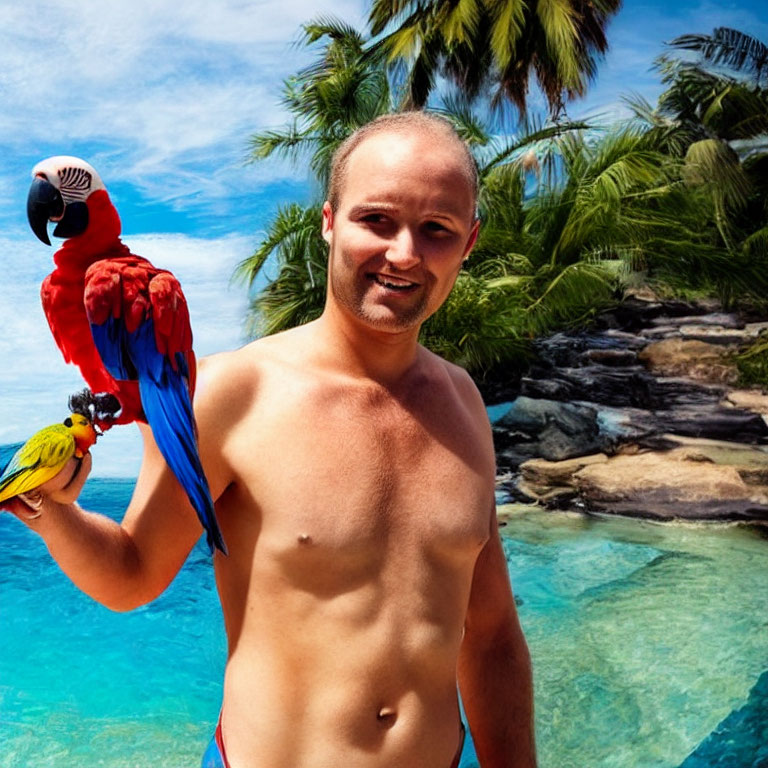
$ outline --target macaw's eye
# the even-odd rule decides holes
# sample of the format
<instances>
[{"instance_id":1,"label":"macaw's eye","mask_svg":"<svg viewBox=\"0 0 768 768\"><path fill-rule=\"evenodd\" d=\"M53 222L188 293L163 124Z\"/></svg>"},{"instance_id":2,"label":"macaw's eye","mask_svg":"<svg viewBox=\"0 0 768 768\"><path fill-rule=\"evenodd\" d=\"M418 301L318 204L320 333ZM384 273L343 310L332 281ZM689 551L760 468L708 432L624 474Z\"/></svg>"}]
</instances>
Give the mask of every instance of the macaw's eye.
<instances>
[{"instance_id":1,"label":"macaw's eye","mask_svg":"<svg viewBox=\"0 0 768 768\"><path fill-rule=\"evenodd\" d=\"M73 426L73 422L71 418L69 417L67 417L64 422L64 424L66 427L70 428Z\"/></svg>"}]
</instances>

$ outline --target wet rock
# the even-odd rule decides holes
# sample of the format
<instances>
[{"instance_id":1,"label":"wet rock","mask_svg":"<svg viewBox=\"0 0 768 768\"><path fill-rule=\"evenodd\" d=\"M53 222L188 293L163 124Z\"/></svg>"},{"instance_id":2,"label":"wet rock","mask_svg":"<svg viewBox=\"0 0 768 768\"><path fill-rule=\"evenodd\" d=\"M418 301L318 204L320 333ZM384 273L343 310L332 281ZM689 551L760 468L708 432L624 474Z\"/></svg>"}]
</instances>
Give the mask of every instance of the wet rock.
<instances>
[{"instance_id":1,"label":"wet rock","mask_svg":"<svg viewBox=\"0 0 768 768\"><path fill-rule=\"evenodd\" d=\"M642 408L653 410L668 409L683 405L716 404L725 393L725 388L693 382L673 377L658 378L640 365L619 368L596 364L579 367L565 367L552 371L532 370L530 375L522 378L520 384L520 394L532 398L542 398L567 401L585 401L612 406Z\"/></svg>"},{"instance_id":2,"label":"wet rock","mask_svg":"<svg viewBox=\"0 0 768 768\"><path fill-rule=\"evenodd\" d=\"M758 414L731 408L718 408L712 410L703 408L680 408L673 411L660 421L664 431L675 434L693 437L728 440L738 439L746 443L757 443L768 438L768 426L763 418Z\"/></svg>"},{"instance_id":3,"label":"wet rock","mask_svg":"<svg viewBox=\"0 0 768 768\"><path fill-rule=\"evenodd\" d=\"M518 396L509 412L493 425L500 474L497 491L502 498L536 502L555 509L574 507L663 519L682 517L702 519L768 520L768 396L760 392L730 389L738 377L733 361L734 353L768 327L759 317L722 312L716 304L668 303L651 296L633 298L598 318L591 332L553 334L534 343L536 360L518 382Z\"/></svg>"},{"instance_id":4,"label":"wet rock","mask_svg":"<svg viewBox=\"0 0 768 768\"><path fill-rule=\"evenodd\" d=\"M586 350L583 357L589 362L596 363L613 367L618 367L636 365L638 358L637 352L629 349L607 349L594 348Z\"/></svg>"},{"instance_id":5,"label":"wet rock","mask_svg":"<svg viewBox=\"0 0 768 768\"><path fill-rule=\"evenodd\" d=\"M659 326L641 329L638 334L641 337L648 340L649 339L663 338L680 335L680 329L678 326L670 325L659 325ZM663 319L668 320L668 318Z\"/></svg>"},{"instance_id":6,"label":"wet rock","mask_svg":"<svg viewBox=\"0 0 768 768\"><path fill-rule=\"evenodd\" d=\"M600 440L596 409L592 407L521 396L514 401L510 410L496 425L494 432L505 431L507 444L500 450L507 466L537 455L554 461L594 452L599 446Z\"/></svg>"}]
</instances>

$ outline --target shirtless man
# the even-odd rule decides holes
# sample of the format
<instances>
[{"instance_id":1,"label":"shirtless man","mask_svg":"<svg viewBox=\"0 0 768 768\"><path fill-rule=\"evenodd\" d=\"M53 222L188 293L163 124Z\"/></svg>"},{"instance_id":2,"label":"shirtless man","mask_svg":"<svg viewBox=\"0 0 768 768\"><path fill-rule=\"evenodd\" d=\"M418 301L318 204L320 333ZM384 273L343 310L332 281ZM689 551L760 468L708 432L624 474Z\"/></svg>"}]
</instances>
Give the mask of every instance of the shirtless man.
<instances>
[{"instance_id":1,"label":"shirtless man","mask_svg":"<svg viewBox=\"0 0 768 768\"><path fill-rule=\"evenodd\" d=\"M534 764L531 667L509 583L494 509L494 456L489 425L481 398L467 374L418 345L419 326L444 302L477 236L475 171L466 149L445 121L410 112L368 125L337 153L329 195L323 209L323 234L329 245L329 288L324 313L317 321L202 361L195 403L201 454L230 556L215 553L214 566L229 641L219 739L231 768L447 768L458 763L462 737L457 694L458 683L482 768L531 768ZM66 470L30 502L39 509L36 517L17 499L9 508L42 536L55 559L78 587L113 610L129 610L156 598L172 580L202 532L196 516L145 428L145 452L136 490L121 525L73 504L86 473L70 484Z\"/></svg>"}]
</instances>

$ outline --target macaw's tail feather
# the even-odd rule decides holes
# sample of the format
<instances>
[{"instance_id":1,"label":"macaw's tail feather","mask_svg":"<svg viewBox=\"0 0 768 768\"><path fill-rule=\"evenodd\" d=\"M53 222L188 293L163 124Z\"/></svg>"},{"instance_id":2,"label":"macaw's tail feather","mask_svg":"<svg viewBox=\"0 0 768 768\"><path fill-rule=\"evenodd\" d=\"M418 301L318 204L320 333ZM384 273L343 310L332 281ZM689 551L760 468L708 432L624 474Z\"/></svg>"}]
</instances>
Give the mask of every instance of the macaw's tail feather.
<instances>
[{"instance_id":1,"label":"macaw's tail feather","mask_svg":"<svg viewBox=\"0 0 768 768\"><path fill-rule=\"evenodd\" d=\"M193 412L185 382L177 375L168 375L174 373L168 360L164 358L162 375L157 380L140 375L139 386L143 408L155 440L162 455L186 492L207 534L207 541L211 551L216 547L226 554L227 550L215 516L214 505L198 453Z\"/></svg>"},{"instance_id":2,"label":"macaw's tail feather","mask_svg":"<svg viewBox=\"0 0 768 768\"><path fill-rule=\"evenodd\" d=\"M215 546L226 554L227 550L215 514L214 505L198 452L195 421L187 383L188 373L186 361L182 354L176 354L176 371L168 357L157 350L152 317L145 319L135 331L129 334L111 317L104 325L109 326L113 324L118 327L102 328L100 332L108 334L120 349L111 363L131 361L137 374L143 410L161 454L185 491L205 531L211 552ZM129 373L118 365L114 365L115 373Z\"/></svg>"}]
</instances>

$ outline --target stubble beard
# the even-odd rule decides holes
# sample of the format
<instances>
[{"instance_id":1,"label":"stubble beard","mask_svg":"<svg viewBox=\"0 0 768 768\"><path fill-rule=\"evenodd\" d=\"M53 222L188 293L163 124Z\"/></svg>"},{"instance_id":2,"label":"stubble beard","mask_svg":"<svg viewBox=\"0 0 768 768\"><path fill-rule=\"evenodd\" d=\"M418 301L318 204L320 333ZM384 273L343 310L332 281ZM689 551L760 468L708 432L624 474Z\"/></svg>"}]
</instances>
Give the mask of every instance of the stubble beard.
<instances>
[{"instance_id":1,"label":"stubble beard","mask_svg":"<svg viewBox=\"0 0 768 768\"><path fill-rule=\"evenodd\" d=\"M427 306L431 291L428 285L423 285L419 288L418 299L408 304L403 301L401 306L392 306L397 300L396 296L391 304L380 302L373 303L370 297L372 292L376 291L376 283L369 280L350 258L341 253L337 255L342 270L333 269L333 253L329 262L330 273L329 288L335 300L355 317L361 320L370 326L380 330L403 331L419 327L427 318ZM338 275L341 270L344 275Z\"/></svg>"}]
</instances>

